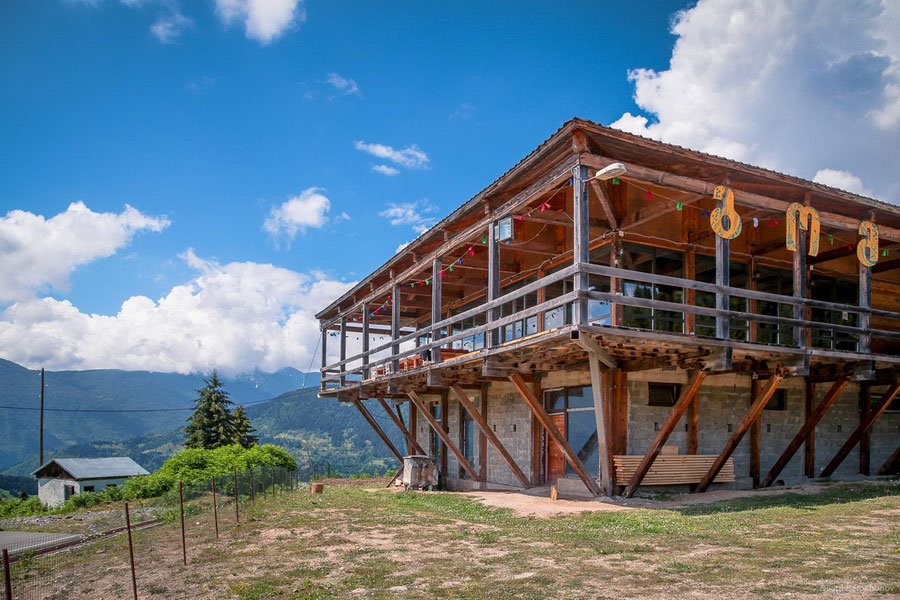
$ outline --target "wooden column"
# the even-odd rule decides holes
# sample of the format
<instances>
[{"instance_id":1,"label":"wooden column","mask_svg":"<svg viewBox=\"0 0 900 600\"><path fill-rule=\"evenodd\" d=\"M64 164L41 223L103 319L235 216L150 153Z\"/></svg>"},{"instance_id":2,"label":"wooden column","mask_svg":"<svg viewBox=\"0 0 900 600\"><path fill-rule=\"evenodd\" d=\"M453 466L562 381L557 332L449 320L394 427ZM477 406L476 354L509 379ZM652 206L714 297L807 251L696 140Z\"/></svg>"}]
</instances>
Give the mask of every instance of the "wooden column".
<instances>
[{"instance_id":1,"label":"wooden column","mask_svg":"<svg viewBox=\"0 0 900 600\"><path fill-rule=\"evenodd\" d=\"M752 291L757 291L758 260L756 256L751 256L749 263L748 289ZM748 324L748 342L756 342L758 338L758 321L751 319ZM758 309L757 300L751 297L748 301L748 312L752 314L756 314ZM758 232L758 228L753 230Z\"/></svg>"},{"instance_id":2,"label":"wooden column","mask_svg":"<svg viewBox=\"0 0 900 600\"><path fill-rule=\"evenodd\" d=\"M340 331L339 360L343 362L346 358L346 344L347 322L346 316L342 316L340 319ZM343 388L345 384L345 378L343 374L346 370L346 364L342 363L340 366L340 370L342 374L340 380L340 384Z\"/></svg>"},{"instance_id":3,"label":"wooden column","mask_svg":"<svg viewBox=\"0 0 900 600\"><path fill-rule=\"evenodd\" d=\"M799 300L805 298L807 287L807 265L806 261L807 251L807 236L805 231L801 228L798 220L796 230L797 250L793 252L793 297ZM804 349L807 345L805 328L801 327L793 327L793 344ZM806 307L801 304L794 304L792 308L794 320L806 320Z\"/></svg>"},{"instance_id":4,"label":"wooden column","mask_svg":"<svg viewBox=\"0 0 900 600\"><path fill-rule=\"evenodd\" d=\"M418 408L414 403L410 402L409 407L409 430L415 439L417 434L418 422ZM411 454L414 448L410 445L409 451Z\"/></svg>"},{"instance_id":5,"label":"wooden column","mask_svg":"<svg viewBox=\"0 0 900 600\"><path fill-rule=\"evenodd\" d=\"M398 415L391 410L389 406L381 396L377 396L377 400L394 423L401 432L407 441L409 453L412 454L414 449L415 454L423 455L427 455L427 454L418 443L413 434L407 429Z\"/></svg>"},{"instance_id":6,"label":"wooden column","mask_svg":"<svg viewBox=\"0 0 900 600\"><path fill-rule=\"evenodd\" d=\"M870 430L868 429L863 432L860 440L859 455L859 473L865 475L870 475L870 453L871 449ZM871 389L868 384L864 383L860 385L859 396L859 416L861 425L867 420L871 407Z\"/></svg>"},{"instance_id":7,"label":"wooden column","mask_svg":"<svg viewBox=\"0 0 900 600\"><path fill-rule=\"evenodd\" d=\"M647 451L633 475L623 494L624 498L631 498L636 491L671 434L674 430L682 416L698 394L700 387L707 375L706 371L695 371L688 383L683 389L670 414L660 429L656 438Z\"/></svg>"},{"instance_id":8,"label":"wooden column","mask_svg":"<svg viewBox=\"0 0 900 600\"><path fill-rule=\"evenodd\" d=\"M610 252L610 266L614 268L622 268L622 264L621 255L623 251L623 242L619 236L615 236L612 241ZM614 327L621 327L624 321L624 306L617 303L611 303L610 310L610 325ZM623 289L623 283L620 278L610 277L610 291L614 294L621 294Z\"/></svg>"},{"instance_id":9,"label":"wooden column","mask_svg":"<svg viewBox=\"0 0 900 600\"><path fill-rule=\"evenodd\" d=\"M542 426L536 415L532 411L531 420L531 430L532 434L531 447L531 480L536 486L543 482L544 472L544 457L543 448L544 438ZM543 394L539 378L535 376L535 380L532 385L532 392L536 398L543 398Z\"/></svg>"},{"instance_id":10,"label":"wooden column","mask_svg":"<svg viewBox=\"0 0 900 600\"><path fill-rule=\"evenodd\" d=\"M447 394L442 394L440 402L441 402L441 417L440 426L445 432L449 432L448 399ZM446 450L441 450L441 473L445 475L447 474L447 454Z\"/></svg>"},{"instance_id":11,"label":"wooden column","mask_svg":"<svg viewBox=\"0 0 900 600\"><path fill-rule=\"evenodd\" d=\"M320 359L321 363L321 375L322 377L326 376L325 369L327 365L327 346L328 330L324 326L321 330L321 355ZM326 387L326 383L324 381L320 381L320 387L323 391Z\"/></svg>"},{"instance_id":12,"label":"wooden column","mask_svg":"<svg viewBox=\"0 0 900 600\"><path fill-rule=\"evenodd\" d=\"M362 362L363 370L362 379L369 379L369 368L368 370L369 358L368 354L370 347L370 336L369 325L370 321L369 306L369 302L362 303L362 354L363 352Z\"/></svg>"},{"instance_id":13,"label":"wooden column","mask_svg":"<svg viewBox=\"0 0 900 600\"><path fill-rule=\"evenodd\" d=\"M573 201L573 262L576 266L581 263L589 263L589 205L586 186L586 182L588 178L588 167L578 164L572 171ZM573 324L583 325L588 323L588 306L587 299L576 299L573 303ZM579 292L587 292L589 278L587 273L576 273L574 277L574 291ZM604 483L608 484L608 476Z\"/></svg>"},{"instance_id":14,"label":"wooden column","mask_svg":"<svg viewBox=\"0 0 900 600\"><path fill-rule=\"evenodd\" d=\"M488 250L488 271L487 300L489 303L498 298L500 294L500 251L499 244L496 239L496 223L491 221L488 228L487 238ZM485 332L485 348L493 347L499 344L499 330L493 329ZM489 311L489 322L493 322L500 318L500 310L495 308Z\"/></svg>"},{"instance_id":15,"label":"wooden column","mask_svg":"<svg viewBox=\"0 0 900 600\"><path fill-rule=\"evenodd\" d=\"M804 441L804 473L807 478L815 478L815 442L816 432L815 427L811 428ZM816 388L816 384L812 383L807 380L805 387L805 401L804 412L805 420L808 421L815 411Z\"/></svg>"},{"instance_id":16,"label":"wooden column","mask_svg":"<svg viewBox=\"0 0 900 600\"><path fill-rule=\"evenodd\" d=\"M762 487L770 486L806 439L809 433L814 431L817 425L835 402L847 384L847 379L838 379L831 387L819 405L806 419L800 430L776 461L767 474L763 482Z\"/></svg>"},{"instance_id":17,"label":"wooden column","mask_svg":"<svg viewBox=\"0 0 900 600\"><path fill-rule=\"evenodd\" d=\"M859 263L859 287L858 294L859 306L862 308L872 308L872 269ZM867 334L860 334L858 344L858 352L863 353L867 353L871 352L871 336ZM871 316L867 314L859 314L859 326L862 331L869 331L871 328Z\"/></svg>"},{"instance_id":18,"label":"wooden column","mask_svg":"<svg viewBox=\"0 0 900 600\"><path fill-rule=\"evenodd\" d=\"M761 456L761 415L753 421L750 431L750 446L749 469L749 474L752 480L752 484L754 488L758 487L760 482ZM758 397L760 390L760 380L755 377L751 379L751 393L750 398L751 404L754 399Z\"/></svg>"},{"instance_id":19,"label":"wooden column","mask_svg":"<svg viewBox=\"0 0 900 600\"><path fill-rule=\"evenodd\" d=\"M477 409L468 397L463 389L458 385L455 384L451 386L459 401L463 408L472 416L473 420L479 428L483 436L490 441L492 445L496 448L504 461L516 477L522 484L526 488L532 487L531 481L526 477L502 443L490 427L483 413Z\"/></svg>"},{"instance_id":20,"label":"wooden column","mask_svg":"<svg viewBox=\"0 0 900 600\"><path fill-rule=\"evenodd\" d=\"M396 341L400 336L401 290L401 286L397 284L392 286L391 323L391 337L394 342L391 347L391 353L394 358L400 352L400 346ZM396 374L399 370L399 360L395 358L391 362L391 373Z\"/></svg>"},{"instance_id":21,"label":"wooden column","mask_svg":"<svg viewBox=\"0 0 900 600\"><path fill-rule=\"evenodd\" d=\"M571 447L544 409L541 403L517 372L508 377L523 399L538 419L553 441L557 443L568 461L590 492L596 496L601 495L601 491L596 482L589 473L575 451Z\"/></svg>"},{"instance_id":22,"label":"wooden column","mask_svg":"<svg viewBox=\"0 0 900 600\"><path fill-rule=\"evenodd\" d=\"M353 403L365 419L382 440L388 448L402 464L403 460L402 454L398 451L389 438L359 400L354 400Z\"/></svg>"},{"instance_id":23,"label":"wooden column","mask_svg":"<svg viewBox=\"0 0 900 600\"><path fill-rule=\"evenodd\" d=\"M688 280L696 280L696 255L694 249L687 249L684 254L684 278ZM689 335L695 335L695 319L696 315L694 313L684 312L684 332ZM696 298L696 294L695 290L689 288L684 290L684 303L691 306L695 305Z\"/></svg>"},{"instance_id":24,"label":"wooden column","mask_svg":"<svg viewBox=\"0 0 900 600\"><path fill-rule=\"evenodd\" d=\"M699 448L699 394L697 394L688 406L687 421L688 429L687 450L687 454L692 455L698 454Z\"/></svg>"},{"instance_id":25,"label":"wooden column","mask_svg":"<svg viewBox=\"0 0 900 600\"><path fill-rule=\"evenodd\" d=\"M540 312L537 316L537 331L540 332L544 331L545 327L545 312ZM537 290L537 303L542 304L546 299L546 288L542 287ZM542 279L545 275L544 269L539 269L537 273L537 278Z\"/></svg>"},{"instance_id":26,"label":"wooden column","mask_svg":"<svg viewBox=\"0 0 900 600\"><path fill-rule=\"evenodd\" d=\"M716 477L727 460L734 451L754 421L758 418L766 404L784 379L782 375L773 375L764 389L755 400L712 465L710 469L698 485L697 492L704 492Z\"/></svg>"},{"instance_id":27,"label":"wooden column","mask_svg":"<svg viewBox=\"0 0 900 600\"><path fill-rule=\"evenodd\" d=\"M605 369L601 370L600 362L595 353L588 351L588 358L589 368L591 377L595 419L597 429L598 453L600 481L600 488L606 496L612 495L613 491L610 449L610 430L609 425L610 415L608 410L609 406L608 394L604 392L604 378L602 374Z\"/></svg>"},{"instance_id":28,"label":"wooden column","mask_svg":"<svg viewBox=\"0 0 900 600\"><path fill-rule=\"evenodd\" d=\"M480 428L479 445L479 465L482 482L487 480L488 460L487 435L486 428ZM483 415L484 424L487 428L488 402L487 383L483 383L480 390L480 415Z\"/></svg>"},{"instance_id":29,"label":"wooden column","mask_svg":"<svg viewBox=\"0 0 900 600\"><path fill-rule=\"evenodd\" d=\"M617 368L615 369L608 369L603 372L604 382L603 388L605 393L603 400L606 407L605 412L607 418L608 460L612 488L611 493L620 494L627 482L616 480L614 456L627 454L628 426L628 393L627 372Z\"/></svg>"},{"instance_id":30,"label":"wooden column","mask_svg":"<svg viewBox=\"0 0 900 600\"><path fill-rule=\"evenodd\" d=\"M859 442L864 434L869 431L874 424L883 413L900 390L900 381L897 381L885 392L878 404L869 412L865 422L860 424L834 457L823 470L820 477L828 477L834 472L852 450Z\"/></svg>"},{"instance_id":31,"label":"wooden column","mask_svg":"<svg viewBox=\"0 0 900 600\"><path fill-rule=\"evenodd\" d=\"M432 270L432 291L431 322L432 326L441 320L442 308L442 259L440 257L433 259ZM441 354L439 346L434 346L431 351L432 353L432 360L435 364L441 362ZM440 329L432 327L432 341L435 342L442 338Z\"/></svg>"},{"instance_id":32,"label":"wooden column","mask_svg":"<svg viewBox=\"0 0 900 600\"><path fill-rule=\"evenodd\" d=\"M458 447L453 442L447 433L426 409L416 392L410 391L408 394L412 402L422 415L429 423L432 428L441 438L445 446L453 452L462 467L474 481L481 481L479 475L465 457Z\"/></svg>"},{"instance_id":33,"label":"wooden column","mask_svg":"<svg viewBox=\"0 0 900 600\"><path fill-rule=\"evenodd\" d=\"M715 283L720 286L730 286L730 247L729 240L715 234L716 268ZM728 318L716 316L716 338L726 340L730 338L730 322ZM729 296L723 293L715 293L716 309L726 311L730 309ZM725 371L731 368L732 356L732 348L728 347L723 349L723 362L722 367Z\"/></svg>"}]
</instances>

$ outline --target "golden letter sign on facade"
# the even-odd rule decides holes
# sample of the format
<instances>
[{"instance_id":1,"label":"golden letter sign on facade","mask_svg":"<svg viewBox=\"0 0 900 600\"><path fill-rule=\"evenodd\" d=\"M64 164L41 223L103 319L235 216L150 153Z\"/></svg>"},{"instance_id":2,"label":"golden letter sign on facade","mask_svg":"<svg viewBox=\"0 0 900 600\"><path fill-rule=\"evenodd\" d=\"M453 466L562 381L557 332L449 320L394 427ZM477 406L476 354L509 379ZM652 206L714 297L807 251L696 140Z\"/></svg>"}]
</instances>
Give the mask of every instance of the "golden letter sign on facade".
<instances>
[{"instance_id":1,"label":"golden letter sign on facade","mask_svg":"<svg viewBox=\"0 0 900 600\"><path fill-rule=\"evenodd\" d=\"M740 234L742 226L741 218L734 208L734 194L732 190L725 186L718 186L714 189L713 198L722 201L722 206L718 207L711 212L710 219L711 227L717 235L725 239L734 239ZM725 222L727 216L728 226L726 227Z\"/></svg>"},{"instance_id":2,"label":"golden letter sign on facade","mask_svg":"<svg viewBox=\"0 0 900 600\"><path fill-rule=\"evenodd\" d=\"M870 267L874 266L878 262L879 240L877 225L869 221L864 221L859 224L858 234L866 237L857 243L857 256L861 264Z\"/></svg>"},{"instance_id":3,"label":"golden letter sign on facade","mask_svg":"<svg viewBox=\"0 0 900 600\"><path fill-rule=\"evenodd\" d=\"M786 212L786 248L793 251L798 251L797 242L797 224L801 229L809 231L809 255L813 256L817 256L819 247L820 229L820 221L818 213L815 209L809 206L804 206L796 202L790 204Z\"/></svg>"}]
</instances>

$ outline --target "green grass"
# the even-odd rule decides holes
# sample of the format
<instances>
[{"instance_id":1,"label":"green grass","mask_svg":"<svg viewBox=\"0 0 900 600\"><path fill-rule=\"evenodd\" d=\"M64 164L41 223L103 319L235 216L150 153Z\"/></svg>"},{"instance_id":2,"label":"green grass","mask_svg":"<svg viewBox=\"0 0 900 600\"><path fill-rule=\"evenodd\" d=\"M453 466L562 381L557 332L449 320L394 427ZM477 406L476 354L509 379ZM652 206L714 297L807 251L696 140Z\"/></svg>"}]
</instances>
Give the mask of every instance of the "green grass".
<instances>
[{"instance_id":1,"label":"green grass","mask_svg":"<svg viewBox=\"0 0 900 600\"><path fill-rule=\"evenodd\" d=\"M147 538L137 540L140 570L162 583L172 597L257 599L402 598L654 598L693 594L697 597L787 598L796 595L888 596L896 593L900 560L900 484L855 483L830 485L820 494L753 495L725 502L663 510L603 511L547 519L519 518L508 510L491 508L461 494L370 491L357 487L327 486L324 495L286 494L246 508L239 526L227 518L220 521L221 539L215 541L207 515L200 514L189 519L189 566L181 567L179 524L167 524L141 533ZM71 568L97 573L97 588L112 590L122 577L103 576L105 566L127 564L127 551L120 541L104 540L104 553L70 558ZM148 555L146 546L169 550ZM146 588L147 596L166 596Z\"/></svg>"}]
</instances>

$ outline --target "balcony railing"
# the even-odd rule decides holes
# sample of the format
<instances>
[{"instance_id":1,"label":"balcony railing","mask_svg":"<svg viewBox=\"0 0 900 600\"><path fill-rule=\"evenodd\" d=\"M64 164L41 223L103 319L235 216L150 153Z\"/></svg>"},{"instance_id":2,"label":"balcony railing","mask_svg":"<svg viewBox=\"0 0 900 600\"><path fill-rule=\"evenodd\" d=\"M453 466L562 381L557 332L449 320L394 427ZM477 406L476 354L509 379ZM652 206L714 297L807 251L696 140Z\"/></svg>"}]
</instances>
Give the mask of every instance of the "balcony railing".
<instances>
[{"instance_id":1,"label":"balcony railing","mask_svg":"<svg viewBox=\"0 0 900 600\"><path fill-rule=\"evenodd\" d=\"M461 355L500 351L517 341L524 343L541 339L540 334L560 329L559 325L547 327L544 319L538 319L537 333L503 341L501 333L505 327L560 308L564 309L563 325L593 325L611 333L639 330L650 331L661 336L679 336L686 343L697 344L699 340L716 338L678 332L650 330L613 322L605 307L632 307L683 315L690 314L749 323L764 323L803 332L809 330L866 342L860 347L867 348L871 339L900 340L900 330L887 330L816 320L799 319L745 310L729 310L618 293L583 289L560 294L501 318L496 317L503 306L543 289L545 297L555 293L550 286L562 281L575 280L579 274L608 279L610 291L618 288L612 281L651 284L748 300L745 306L752 307L752 301L821 310L826 315L836 313L857 315L856 323L867 323L871 317L900 321L900 313L845 304L719 285L686 279L586 263L569 266L492 300L395 338L385 343L321 368L321 390L328 391L366 380L396 375L417 368L459 361ZM484 348L466 354L452 348L453 342L484 335ZM805 335L777 335L778 342L787 337L792 343L761 343L751 340L742 343L764 348L797 348L796 340L805 340ZM576 302L587 302L592 308L584 313L586 321L572 324L572 311L566 308ZM454 326L471 319L485 320L484 324L453 332ZM900 362L900 358L860 352L859 359L881 359ZM717 345L739 345L730 336ZM848 357L848 353L832 352L835 358ZM623 289L635 290L634 286L622 285ZM400 348L415 342L415 347ZM379 356L387 350L388 356Z\"/></svg>"}]
</instances>

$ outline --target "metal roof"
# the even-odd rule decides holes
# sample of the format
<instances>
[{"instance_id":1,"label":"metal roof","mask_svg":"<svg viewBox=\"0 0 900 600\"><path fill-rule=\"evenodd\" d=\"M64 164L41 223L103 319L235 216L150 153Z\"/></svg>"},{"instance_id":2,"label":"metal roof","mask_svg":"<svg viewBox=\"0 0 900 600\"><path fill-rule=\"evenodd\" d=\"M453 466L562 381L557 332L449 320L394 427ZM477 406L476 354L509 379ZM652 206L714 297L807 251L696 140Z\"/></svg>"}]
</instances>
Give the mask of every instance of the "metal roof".
<instances>
[{"instance_id":1,"label":"metal roof","mask_svg":"<svg viewBox=\"0 0 900 600\"><path fill-rule=\"evenodd\" d=\"M128 477L138 475L149 475L149 472L134 461L129 457L108 457L106 458L63 458L50 460L31 474L36 475L54 463L71 475L75 479L91 479Z\"/></svg>"}]
</instances>

